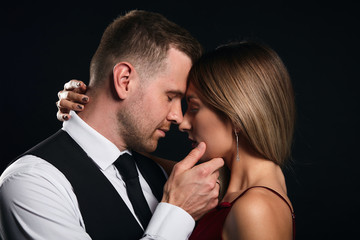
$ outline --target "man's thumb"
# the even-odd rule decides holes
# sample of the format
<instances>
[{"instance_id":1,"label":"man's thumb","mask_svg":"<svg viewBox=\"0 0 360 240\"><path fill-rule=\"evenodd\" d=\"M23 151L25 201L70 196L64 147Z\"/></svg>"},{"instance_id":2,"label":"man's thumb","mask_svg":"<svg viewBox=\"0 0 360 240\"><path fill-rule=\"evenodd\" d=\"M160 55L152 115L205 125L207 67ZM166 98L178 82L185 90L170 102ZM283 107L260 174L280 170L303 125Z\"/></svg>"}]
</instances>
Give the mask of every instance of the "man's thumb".
<instances>
[{"instance_id":1,"label":"man's thumb","mask_svg":"<svg viewBox=\"0 0 360 240\"><path fill-rule=\"evenodd\" d=\"M184 169L189 169L191 168L198 162L205 152L206 148L206 144L204 142L200 142L197 147L192 150L183 160L178 163L181 164Z\"/></svg>"}]
</instances>

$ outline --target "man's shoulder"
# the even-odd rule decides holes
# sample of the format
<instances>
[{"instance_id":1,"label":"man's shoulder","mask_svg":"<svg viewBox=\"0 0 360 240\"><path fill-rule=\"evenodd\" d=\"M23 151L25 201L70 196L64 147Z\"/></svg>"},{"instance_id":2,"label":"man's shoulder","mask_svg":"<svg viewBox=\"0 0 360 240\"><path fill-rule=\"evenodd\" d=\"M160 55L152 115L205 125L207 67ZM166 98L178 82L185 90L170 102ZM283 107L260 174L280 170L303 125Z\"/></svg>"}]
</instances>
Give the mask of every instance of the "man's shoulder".
<instances>
[{"instance_id":1,"label":"man's shoulder","mask_svg":"<svg viewBox=\"0 0 360 240\"><path fill-rule=\"evenodd\" d=\"M0 178L0 188L4 189L5 186L10 187L21 187L25 185L30 183L35 185L44 182L57 185L67 185L69 184L67 180L63 174L54 166L45 160L36 156L32 155L23 155L7 167L1 175Z\"/></svg>"},{"instance_id":2,"label":"man's shoulder","mask_svg":"<svg viewBox=\"0 0 360 240\"><path fill-rule=\"evenodd\" d=\"M10 228L4 229L13 235L12 239L22 239L23 233L34 238L44 235L44 239L48 239L51 234L59 234L70 233L77 229L83 233L83 230L79 223L83 224L76 197L73 192L70 184L60 171L59 171L47 161L33 155L24 155L11 164L2 174L0 178L0 212L3 217L0 221L0 225L15 226L19 227L14 229ZM59 229L64 229L60 232L59 233ZM45 233L42 229L46 229Z\"/></svg>"}]
</instances>

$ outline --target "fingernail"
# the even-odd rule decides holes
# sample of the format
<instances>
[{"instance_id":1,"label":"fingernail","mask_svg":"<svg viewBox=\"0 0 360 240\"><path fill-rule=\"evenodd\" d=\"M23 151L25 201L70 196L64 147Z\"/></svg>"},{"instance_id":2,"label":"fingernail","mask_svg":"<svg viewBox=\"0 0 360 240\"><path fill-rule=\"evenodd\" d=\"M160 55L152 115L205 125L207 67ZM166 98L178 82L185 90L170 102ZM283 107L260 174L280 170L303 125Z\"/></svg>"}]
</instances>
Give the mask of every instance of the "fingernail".
<instances>
[{"instance_id":1,"label":"fingernail","mask_svg":"<svg viewBox=\"0 0 360 240\"><path fill-rule=\"evenodd\" d=\"M83 107L81 105L77 105L78 110L79 109L82 109Z\"/></svg>"},{"instance_id":2,"label":"fingernail","mask_svg":"<svg viewBox=\"0 0 360 240\"><path fill-rule=\"evenodd\" d=\"M83 97L82 100L84 102L88 102L89 98L88 100L88 97Z\"/></svg>"}]
</instances>

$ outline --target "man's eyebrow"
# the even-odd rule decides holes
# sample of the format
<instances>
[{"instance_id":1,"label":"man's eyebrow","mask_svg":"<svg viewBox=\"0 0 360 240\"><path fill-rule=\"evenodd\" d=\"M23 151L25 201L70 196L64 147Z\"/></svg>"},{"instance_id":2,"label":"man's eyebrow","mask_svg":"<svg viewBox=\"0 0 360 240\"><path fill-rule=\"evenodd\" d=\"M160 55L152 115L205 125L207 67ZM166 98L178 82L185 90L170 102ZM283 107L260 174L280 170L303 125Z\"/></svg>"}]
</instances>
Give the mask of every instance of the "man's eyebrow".
<instances>
[{"instance_id":1,"label":"man's eyebrow","mask_svg":"<svg viewBox=\"0 0 360 240\"><path fill-rule=\"evenodd\" d=\"M181 91L175 90L170 90L168 91L167 92L167 93L176 95L180 97L181 98L183 98L185 95L185 93Z\"/></svg>"}]
</instances>

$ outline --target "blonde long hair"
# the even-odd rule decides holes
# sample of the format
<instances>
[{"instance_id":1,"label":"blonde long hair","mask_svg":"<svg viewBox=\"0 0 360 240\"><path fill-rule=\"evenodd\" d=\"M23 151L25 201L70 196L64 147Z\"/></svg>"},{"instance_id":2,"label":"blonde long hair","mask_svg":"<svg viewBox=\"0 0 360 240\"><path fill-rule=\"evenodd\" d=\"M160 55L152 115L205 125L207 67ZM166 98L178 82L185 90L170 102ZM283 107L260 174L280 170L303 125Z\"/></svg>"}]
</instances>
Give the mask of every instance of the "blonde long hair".
<instances>
[{"instance_id":1,"label":"blonde long hair","mask_svg":"<svg viewBox=\"0 0 360 240\"><path fill-rule=\"evenodd\" d=\"M290 157L295 117L295 108L293 88L287 69L277 53L266 45L253 42L241 42L224 45L211 52L204 54L197 63L195 63L189 75L189 79L199 91L203 101L221 116L230 119L236 131L240 133L257 153L281 166Z\"/></svg>"}]
</instances>

